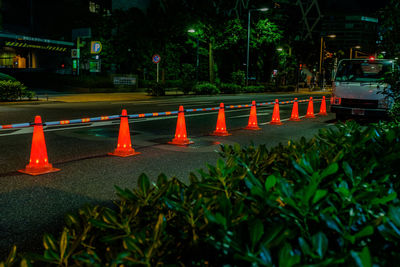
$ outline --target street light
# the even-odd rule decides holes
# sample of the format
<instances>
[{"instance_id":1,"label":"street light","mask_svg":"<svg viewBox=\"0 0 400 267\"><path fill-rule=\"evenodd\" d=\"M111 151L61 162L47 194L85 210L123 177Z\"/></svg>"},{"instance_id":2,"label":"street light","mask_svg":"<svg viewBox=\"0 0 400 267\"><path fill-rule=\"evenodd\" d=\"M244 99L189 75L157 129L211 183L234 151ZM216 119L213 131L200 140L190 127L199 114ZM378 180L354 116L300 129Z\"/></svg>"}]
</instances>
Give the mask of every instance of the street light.
<instances>
[{"instance_id":1,"label":"street light","mask_svg":"<svg viewBox=\"0 0 400 267\"><path fill-rule=\"evenodd\" d=\"M197 33L196 35L196 81L198 81L199 63L199 38ZM189 29L188 32L191 33L196 33L196 30L192 29Z\"/></svg>"},{"instance_id":2,"label":"street light","mask_svg":"<svg viewBox=\"0 0 400 267\"><path fill-rule=\"evenodd\" d=\"M350 47L350 59L352 59L353 55L353 48L358 49L362 48L360 47L362 46L356 45L358 46Z\"/></svg>"},{"instance_id":3,"label":"street light","mask_svg":"<svg viewBox=\"0 0 400 267\"><path fill-rule=\"evenodd\" d=\"M252 11L256 11L265 12L269 10L268 8L261 8L257 9L249 9L248 12L248 31L247 48L247 52L246 69L246 86L248 86L249 74L249 60L250 60L249 56L249 52L250 34L250 23L251 13Z\"/></svg>"},{"instance_id":4,"label":"street light","mask_svg":"<svg viewBox=\"0 0 400 267\"><path fill-rule=\"evenodd\" d=\"M290 56L292 55L292 48L287 44L283 44L283 45L277 48L276 50L279 52L281 52L285 50L286 51L284 48L285 47L287 49L289 57Z\"/></svg>"},{"instance_id":5,"label":"street light","mask_svg":"<svg viewBox=\"0 0 400 267\"><path fill-rule=\"evenodd\" d=\"M321 79L320 78L322 88L323 86L323 73L321 72L322 70L323 58L324 48L325 40L324 42L324 37L332 38L332 39L336 37L336 35L335 34L331 34L329 35L321 36L321 43L320 54L319 71Z\"/></svg>"}]
</instances>

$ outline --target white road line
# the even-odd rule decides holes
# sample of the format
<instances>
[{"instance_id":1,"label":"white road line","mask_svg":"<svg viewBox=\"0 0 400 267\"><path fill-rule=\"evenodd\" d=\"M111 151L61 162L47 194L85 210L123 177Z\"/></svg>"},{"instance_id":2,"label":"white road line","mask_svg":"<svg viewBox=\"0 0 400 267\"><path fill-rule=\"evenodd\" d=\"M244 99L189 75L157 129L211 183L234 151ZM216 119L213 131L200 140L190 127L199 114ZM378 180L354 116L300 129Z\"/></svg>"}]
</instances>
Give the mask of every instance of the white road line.
<instances>
[{"instance_id":1,"label":"white road line","mask_svg":"<svg viewBox=\"0 0 400 267\"><path fill-rule=\"evenodd\" d=\"M88 125L83 125L77 124L76 126L68 125L70 127L64 127L66 128L61 127L52 129L51 126L45 126L44 129L45 132L61 131L74 130L83 128L98 127L119 124L119 120L111 120L113 121L108 121L94 122ZM139 123L149 121L161 120L168 119L176 119L177 115L172 116L166 116L154 117L135 119L128 119L131 124L132 122ZM25 127L27 128L22 128L12 132L8 133L0 134L0 139L2 135L3 136L15 135L24 134L31 134L33 131L33 127ZM185 114L185 117L192 117L201 116L218 113L218 109L214 111L197 113L193 114ZM237 112L241 112L245 109L250 110L250 108L243 108L237 109L225 110L225 113ZM270 108L266 106L258 107L258 110L264 110ZM231 118L237 118L246 117L249 115L239 115ZM270 113L259 112L258 115L269 115ZM259 125L266 125L270 123L266 122L264 123L259 123ZM280 120L282 121L288 121L289 118L285 119ZM306 116L300 116L301 119Z\"/></svg>"},{"instance_id":2,"label":"white road line","mask_svg":"<svg viewBox=\"0 0 400 267\"><path fill-rule=\"evenodd\" d=\"M44 126L43 128L44 132L64 131L73 130L84 128L97 127L114 125L119 124L119 120L114 120L110 121L94 122L91 124L85 124L87 125L77 124L75 127L71 124L64 128L60 125L57 125L57 128L52 128L52 126ZM154 117L135 119L128 119L129 123L134 123L132 122L138 123L150 121L162 120L169 119L177 119L177 114L172 116L166 116ZM29 127L25 128L22 128L12 132L8 133L1 134L0 137L3 136L15 135L24 134L31 134L33 131L33 127ZM211 114L215 114L219 111L215 111L198 113L196 114L185 114L185 117L191 117L202 116ZM227 112L237 112L241 110L228 110ZM12 129L15 130L17 129Z\"/></svg>"},{"instance_id":3,"label":"white road line","mask_svg":"<svg viewBox=\"0 0 400 267\"><path fill-rule=\"evenodd\" d=\"M231 118L240 118L249 117L249 114L243 114L245 115L241 115L230 117ZM266 116L270 114L272 113L265 113L267 112L261 113L263 112L257 112L257 116Z\"/></svg>"},{"instance_id":4,"label":"white road line","mask_svg":"<svg viewBox=\"0 0 400 267\"><path fill-rule=\"evenodd\" d=\"M270 122L267 122L263 123L259 123L259 125L265 125L270 124ZM287 118L285 119L281 119L281 121L289 121L290 119L291 118ZM299 116L299 118L304 118L305 116L306 115L302 116Z\"/></svg>"}]
</instances>

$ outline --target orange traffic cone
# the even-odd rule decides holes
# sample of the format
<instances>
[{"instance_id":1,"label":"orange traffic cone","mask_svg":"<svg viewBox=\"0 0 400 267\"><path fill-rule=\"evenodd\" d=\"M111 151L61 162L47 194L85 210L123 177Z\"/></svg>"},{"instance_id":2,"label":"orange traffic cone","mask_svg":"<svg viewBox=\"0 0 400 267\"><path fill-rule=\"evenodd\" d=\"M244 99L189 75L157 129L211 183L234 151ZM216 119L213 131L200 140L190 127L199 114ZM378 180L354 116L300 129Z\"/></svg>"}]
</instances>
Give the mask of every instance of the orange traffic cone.
<instances>
[{"instance_id":1,"label":"orange traffic cone","mask_svg":"<svg viewBox=\"0 0 400 267\"><path fill-rule=\"evenodd\" d=\"M314 114L313 101L312 97L311 96L309 102L308 106L307 113L305 117L308 118L315 118Z\"/></svg>"},{"instance_id":2,"label":"orange traffic cone","mask_svg":"<svg viewBox=\"0 0 400 267\"><path fill-rule=\"evenodd\" d=\"M272 119L270 123L270 124L275 125L282 125L281 120L280 122L279 106L279 102L277 98L275 101L273 112Z\"/></svg>"},{"instance_id":3,"label":"orange traffic cone","mask_svg":"<svg viewBox=\"0 0 400 267\"><path fill-rule=\"evenodd\" d=\"M212 134L212 135L221 136L228 136L230 135L226 129L225 115L224 108L224 104L222 103L220 103L220 105L217 122L216 129Z\"/></svg>"},{"instance_id":4,"label":"orange traffic cone","mask_svg":"<svg viewBox=\"0 0 400 267\"><path fill-rule=\"evenodd\" d=\"M132 147L131 142L130 132L129 128L127 111L123 108L121 116L119 133L118 140L117 148L112 152L107 154L110 155L122 157L126 157L135 155L140 154L140 152L136 152Z\"/></svg>"},{"instance_id":5,"label":"orange traffic cone","mask_svg":"<svg viewBox=\"0 0 400 267\"><path fill-rule=\"evenodd\" d=\"M35 116L34 127L32 142L31 151L29 162L25 169L19 170L18 171L26 174L33 175L39 175L53 172L60 171L60 169L54 168L48 161L47 151L44 137L42 121L40 116Z\"/></svg>"},{"instance_id":6,"label":"orange traffic cone","mask_svg":"<svg viewBox=\"0 0 400 267\"><path fill-rule=\"evenodd\" d=\"M326 109L326 102L325 97L324 95L321 103L319 115L327 116L328 115Z\"/></svg>"},{"instance_id":7,"label":"orange traffic cone","mask_svg":"<svg viewBox=\"0 0 400 267\"><path fill-rule=\"evenodd\" d=\"M260 130L262 129L258 127L257 116L256 109L256 105L255 101L252 101L252 104L248 124L245 128L245 129L250 130Z\"/></svg>"},{"instance_id":8,"label":"orange traffic cone","mask_svg":"<svg viewBox=\"0 0 400 267\"><path fill-rule=\"evenodd\" d=\"M169 144L178 145L182 146L187 145L194 143L194 142L189 140L187 137L186 126L184 114L184 110L183 106L180 106L179 109L177 124L176 131L174 139L170 142L168 142Z\"/></svg>"},{"instance_id":9,"label":"orange traffic cone","mask_svg":"<svg viewBox=\"0 0 400 267\"><path fill-rule=\"evenodd\" d=\"M300 121L298 110L298 101L296 97L294 100L294 101L291 117L289 120L292 121Z\"/></svg>"}]
</instances>

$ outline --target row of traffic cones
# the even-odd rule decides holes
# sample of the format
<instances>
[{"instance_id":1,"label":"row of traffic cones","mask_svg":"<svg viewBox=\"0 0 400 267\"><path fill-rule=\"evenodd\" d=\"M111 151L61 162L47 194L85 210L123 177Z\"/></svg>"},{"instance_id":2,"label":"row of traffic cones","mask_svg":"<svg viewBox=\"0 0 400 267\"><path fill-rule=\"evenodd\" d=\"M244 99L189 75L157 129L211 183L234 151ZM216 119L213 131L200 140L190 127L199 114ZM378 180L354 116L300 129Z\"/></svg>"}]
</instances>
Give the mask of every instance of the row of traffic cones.
<instances>
[{"instance_id":1,"label":"row of traffic cones","mask_svg":"<svg viewBox=\"0 0 400 267\"><path fill-rule=\"evenodd\" d=\"M19 172L32 175L38 175L60 171L60 169L55 168L49 163L48 159L47 150L44 137L42 120L40 116L36 116L35 119L30 158L29 162L25 169L19 170ZM141 153L135 151L132 146L131 141L129 128L127 111L123 109L121 116L117 148L112 152L107 154L122 157L134 156ZM179 107L177 125L175 135L173 139L169 144L184 146L194 143L187 136L183 105ZM216 129L213 133L213 135L220 136L226 136L231 135L226 128L224 104L221 102L219 110ZM251 109L248 124L244 129L251 130L262 130L258 126L255 101L252 101ZM275 99L275 102L272 119L270 124L278 125L283 124L280 122L279 107L279 101ZM293 121L299 121L297 97L295 98L292 113L290 120ZM306 118L314 118L312 97L310 97ZM325 96L323 96L319 115L327 115L326 110Z\"/></svg>"},{"instance_id":2,"label":"row of traffic cones","mask_svg":"<svg viewBox=\"0 0 400 267\"><path fill-rule=\"evenodd\" d=\"M182 105L179 108L178 118L175 136L174 138L169 144L184 146L193 143L187 136L185 119L184 114L184 109ZM231 135L227 130L226 126L225 117L225 110L224 103L221 103L220 105L217 122L216 130L211 134L217 136L227 136ZM251 109L248 124L244 129L251 130L262 130L258 127L256 109L256 105L255 101L252 101ZM275 125L281 125L280 117L279 112L279 102L277 98L275 101L273 113L272 118L270 124ZM291 116L289 120L294 121L300 121L298 110L298 102L297 98L295 98ZM313 104L313 99L311 96L310 98L307 110L306 118L315 118ZM324 95L321 104L319 115L327 115L326 108L326 101Z\"/></svg>"}]
</instances>

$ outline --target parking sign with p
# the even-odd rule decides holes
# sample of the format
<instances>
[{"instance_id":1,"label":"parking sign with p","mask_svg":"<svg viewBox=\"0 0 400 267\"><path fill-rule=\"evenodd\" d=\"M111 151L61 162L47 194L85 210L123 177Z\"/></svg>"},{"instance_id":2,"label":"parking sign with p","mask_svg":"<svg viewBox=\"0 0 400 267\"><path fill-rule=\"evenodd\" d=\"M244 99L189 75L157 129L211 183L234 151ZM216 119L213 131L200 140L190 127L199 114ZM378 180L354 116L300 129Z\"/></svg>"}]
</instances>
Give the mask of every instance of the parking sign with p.
<instances>
[{"instance_id":1,"label":"parking sign with p","mask_svg":"<svg viewBox=\"0 0 400 267\"><path fill-rule=\"evenodd\" d=\"M91 44L91 54L99 54L101 52L102 48L101 42L99 41L92 41Z\"/></svg>"}]
</instances>

